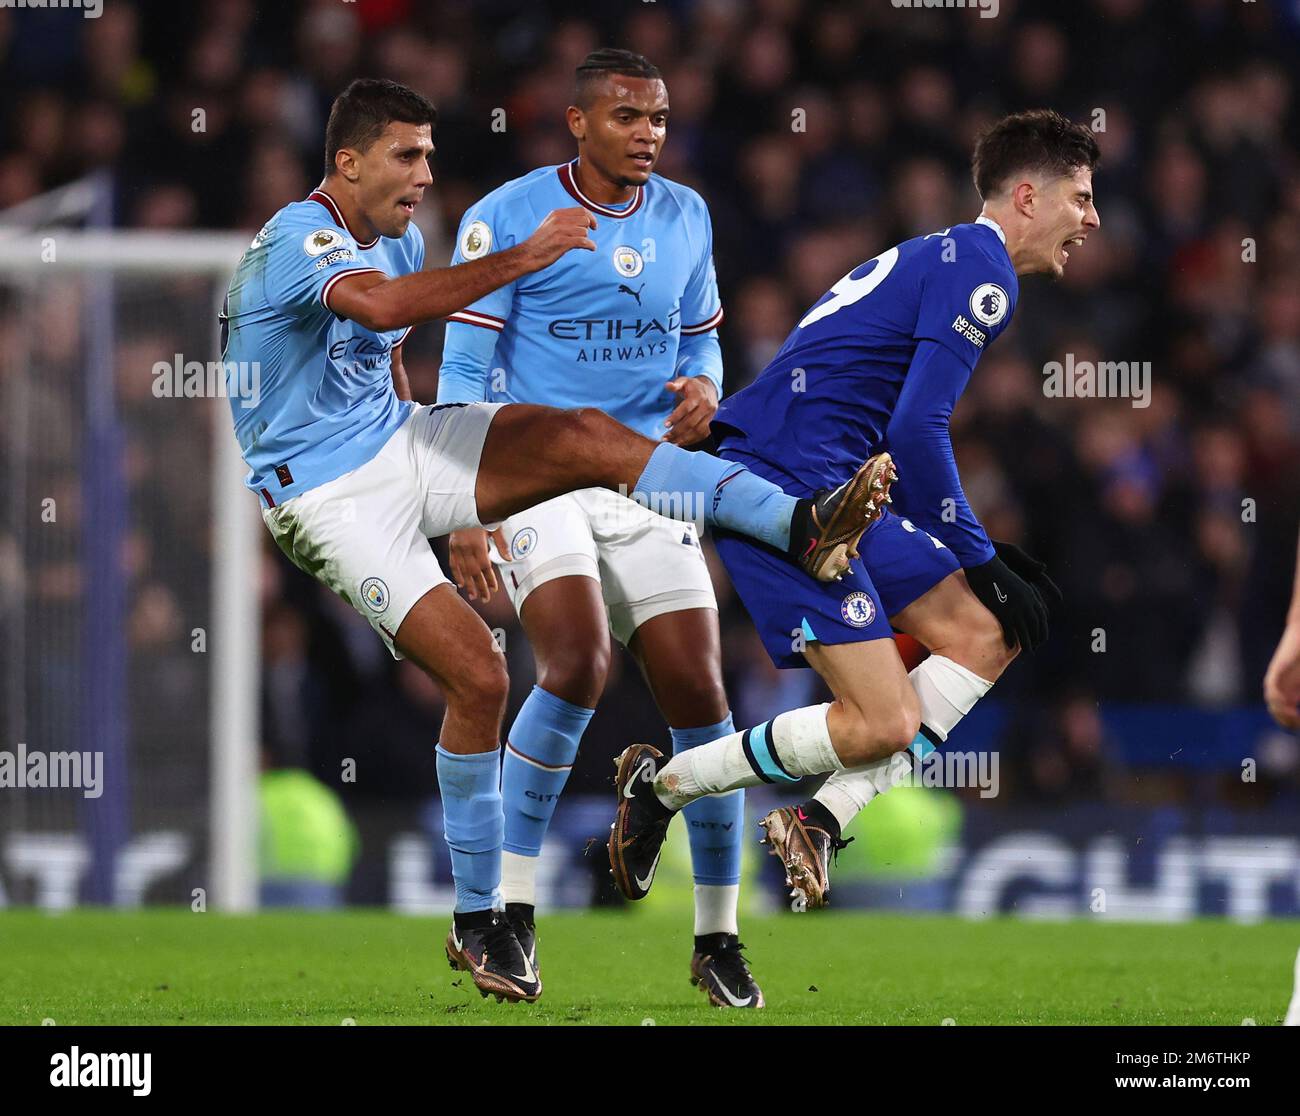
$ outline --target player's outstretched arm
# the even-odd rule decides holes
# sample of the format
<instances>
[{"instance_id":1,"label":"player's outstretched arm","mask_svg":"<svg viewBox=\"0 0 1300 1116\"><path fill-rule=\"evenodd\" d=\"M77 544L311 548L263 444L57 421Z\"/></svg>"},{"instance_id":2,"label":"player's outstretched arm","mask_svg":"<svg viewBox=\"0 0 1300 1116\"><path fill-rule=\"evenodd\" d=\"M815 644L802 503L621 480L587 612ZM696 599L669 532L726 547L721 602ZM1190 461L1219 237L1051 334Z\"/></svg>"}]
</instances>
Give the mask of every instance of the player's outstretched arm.
<instances>
[{"instance_id":1,"label":"player's outstretched arm","mask_svg":"<svg viewBox=\"0 0 1300 1116\"><path fill-rule=\"evenodd\" d=\"M528 239L515 247L452 267L427 270L391 279L371 271L340 279L329 292L329 307L334 313L380 333L447 316L527 274L541 270L572 249L596 250L588 234L596 222L585 208L575 207L550 212Z\"/></svg>"},{"instance_id":2,"label":"player's outstretched arm","mask_svg":"<svg viewBox=\"0 0 1300 1116\"><path fill-rule=\"evenodd\" d=\"M1264 679L1264 697L1270 713L1279 724L1291 730L1300 729L1300 554L1298 554L1294 589L1286 626L1281 640L1271 660Z\"/></svg>"}]
</instances>

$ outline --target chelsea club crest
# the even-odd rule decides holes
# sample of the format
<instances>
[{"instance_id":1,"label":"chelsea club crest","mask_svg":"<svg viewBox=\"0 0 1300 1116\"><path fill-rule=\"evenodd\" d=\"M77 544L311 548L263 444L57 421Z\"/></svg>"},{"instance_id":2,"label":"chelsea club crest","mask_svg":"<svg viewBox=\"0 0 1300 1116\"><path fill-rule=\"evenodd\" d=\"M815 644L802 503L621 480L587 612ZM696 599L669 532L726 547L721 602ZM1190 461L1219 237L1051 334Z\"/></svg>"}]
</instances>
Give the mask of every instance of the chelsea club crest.
<instances>
[{"instance_id":1,"label":"chelsea club crest","mask_svg":"<svg viewBox=\"0 0 1300 1116\"><path fill-rule=\"evenodd\" d=\"M842 616L845 622L856 628L863 628L872 623L876 614L875 604L869 594L861 591L854 591L845 596L842 602L841 609Z\"/></svg>"}]
</instances>

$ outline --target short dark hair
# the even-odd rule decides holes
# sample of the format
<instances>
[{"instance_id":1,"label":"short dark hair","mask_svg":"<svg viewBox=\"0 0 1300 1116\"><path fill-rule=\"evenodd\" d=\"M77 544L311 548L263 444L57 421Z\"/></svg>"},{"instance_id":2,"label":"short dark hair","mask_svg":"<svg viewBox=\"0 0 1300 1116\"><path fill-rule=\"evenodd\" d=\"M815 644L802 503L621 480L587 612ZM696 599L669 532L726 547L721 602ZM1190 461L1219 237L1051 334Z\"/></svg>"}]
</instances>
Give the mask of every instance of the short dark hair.
<instances>
[{"instance_id":1,"label":"short dark hair","mask_svg":"<svg viewBox=\"0 0 1300 1116\"><path fill-rule=\"evenodd\" d=\"M576 69L575 82L575 104L584 109L590 105L594 86L608 76L617 75L649 79L662 79L661 71L641 55L631 51L613 48L603 48L591 52Z\"/></svg>"},{"instance_id":2,"label":"short dark hair","mask_svg":"<svg viewBox=\"0 0 1300 1116\"><path fill-rule=\"evenodd\" d=\"M406 86L390 80L362 78L352 81L333 103L326 128L325 174L329 175L335 171L335 158L339 150L349 147L364 151L379 137L390 122L436 125L437 113L435 106L424 96Z\"/></svg>"},{"instance_id":3,"label":"short dark hair","mask_svg":"<svg viewBox=\"0 0 1300 1116\"><path fill-rule=\"evenodd\" d=\"M1095 169L1100 159L1100 149L1091 131L1052 110L1038 109L1005 116L981 135L976 145L972 161L974 183L982 199L997 193L1013 174L1025 171L1042 172L1055 175L1067 175L1080 168Z\"/></svg>"}]
</instances>

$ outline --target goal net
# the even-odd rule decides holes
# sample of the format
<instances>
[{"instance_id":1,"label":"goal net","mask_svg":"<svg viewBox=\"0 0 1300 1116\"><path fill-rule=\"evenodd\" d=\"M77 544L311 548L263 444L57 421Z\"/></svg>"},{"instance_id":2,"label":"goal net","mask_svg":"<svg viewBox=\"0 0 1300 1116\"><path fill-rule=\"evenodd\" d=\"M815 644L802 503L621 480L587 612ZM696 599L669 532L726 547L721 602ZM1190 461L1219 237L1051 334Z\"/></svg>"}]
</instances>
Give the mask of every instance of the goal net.
<instances>
[{"instance_id":1,"label":"goal net","mask_svg":"<svg viewBox=\"0 0 1300 1116\"><path fill-rule=\"evenodd\" d=\"M258 532L256 504L244 488L218 351L217 314L228 278L248 240L243 235L13 230L0 231L6 261L0 287L0 686L0 903L63 907L83 902L130 906L146 902L179 902L239 910L255 904L254 823L257 746Z\"/></svg>"}]
</instances>

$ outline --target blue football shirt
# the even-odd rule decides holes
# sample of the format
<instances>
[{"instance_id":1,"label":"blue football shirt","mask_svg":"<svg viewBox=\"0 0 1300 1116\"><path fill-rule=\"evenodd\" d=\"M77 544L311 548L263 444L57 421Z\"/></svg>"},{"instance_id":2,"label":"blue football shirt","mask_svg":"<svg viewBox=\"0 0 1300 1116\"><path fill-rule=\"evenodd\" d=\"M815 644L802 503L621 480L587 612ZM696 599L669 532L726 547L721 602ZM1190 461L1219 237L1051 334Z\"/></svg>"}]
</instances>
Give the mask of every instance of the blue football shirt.
<instances>
[{"instance_id":1,"label":"blue football shirt","mask_svg":"<svg viewBox=\"0 0 1300 1116\"><path fill-rule=\"evenodd\" d=\"M959 225L893 247L847 274L805 314L766 369L751 384L722 403L713 423L726 455L759 462L791 492L805 494L842 483L870 455L888 449L898 462L900 481L895 490L896 509L952 548L967 567L989 559L994 551L960 489L948 431L949 416L981 354L1008 326L1018 298L1018 281L999 227L983 216L974 223Z\"/></svg>"},{"instance_id":2,"label":"blue football shirt","mask_svg":"<svg viewBox=\"0 0 1300 1116\"><path fill-rule=\"evenodd\" d=\"M333 198L318 189L303 201L285 206L261 229L242 258L229 285L224 308L223 361L256 366L254 406L236 396L236 372L227 370L228 389L237 439L250 470L245 483L272 506L351 471L373 458L407 417L414 405L397 399L391 377L391 352L404 340L409 328L377 333L335 314L328 305L331 288L346 275L375 271L393 277L420 270L424 255L423 237L413 222L400 239L378 237L364 244L351 235Z\"/></svg>"},{"instance_id":3,"label":"blue football shirt","mask_svg":"<svg viewBox=\"0 0 1300 1116\"><path fill-rule=\"evenodd\" d=\"M449 317L438 389L438 402L498 401L598 407L646 436L659 438L678 398L663 385L676 376L707 376L721 392L722 367L716 329L723 316L713 264L711 223L705 202L692 189L653 174L624 206L602 206L581 194L571 164L541 168L501 186L470 207L460 224L453 265L516 245L528 238L549 211L581 204L594 215L598 226L590 235L597 251L572 250L548 267L497 290Z\"/></svg>"}]
</instances>

